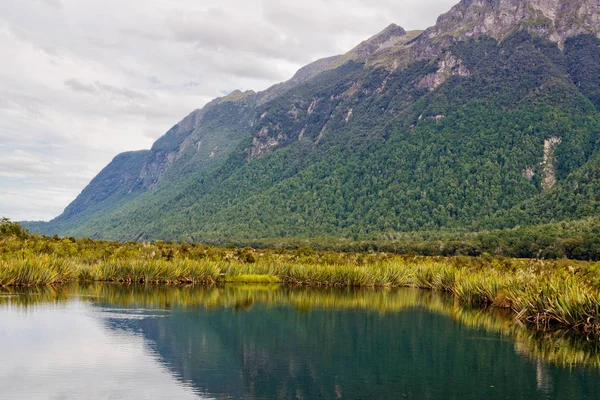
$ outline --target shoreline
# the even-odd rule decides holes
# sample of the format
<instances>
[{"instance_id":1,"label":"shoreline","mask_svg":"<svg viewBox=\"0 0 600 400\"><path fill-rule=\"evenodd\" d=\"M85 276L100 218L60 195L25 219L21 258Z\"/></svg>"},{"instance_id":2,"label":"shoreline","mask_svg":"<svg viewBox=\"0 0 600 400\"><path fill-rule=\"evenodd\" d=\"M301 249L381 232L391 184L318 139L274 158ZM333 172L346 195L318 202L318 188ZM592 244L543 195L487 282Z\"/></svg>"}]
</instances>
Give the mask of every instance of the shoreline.
<instances>
[{"instance_id":1,"label":"shoreline","mask_svg":"<svg viewBox=\"0 0 600 400\"><path fill-rule=\"evenodd\" d=\"M171 261L134 259L99 261L89 264L47 255L31 255L24 258L0 260L0 286L33 286L56 285L72 282L85 282L155 285L192 285L276 283L291 286L355 288L416 288L448 293L457 301L466 305L510 310L514 320L544 330L570 329L585 334L600 334L600 292L583 278L590 274L579 274L570 264L565 270L559 270L539 260L510 260L509 266L498 264L498 260L470 260L474 265L462 265L459 260L420 257L414 258L391 257L383 261L365 265L337 264L311 264L285 261L253 262L176 259ZM515 269L514 262L525 263L523 268Z\"/></svg>"},{"instance_id":2,"label":"shoreline","mask_svg":"<svg viewBox=\"0 0 600 400\"><path fill-rule=\"evenodd\" d=\"M443 257L435 256L400 255L382 252L352 253L314 250L305 246L294 250L241 248L232 245L221 247L192 243L177 244L164 242L144 243L133 242L125 243L32 235L18 225L8 223L0 235L0 286L40 286L71 282L111 282L153 284L212 284L225 282L272 283L318 287L410 287L450 293L457 302L482 307L490 307L511 310L515 320L544 329L572 329L585 334L600 334L600 262L577 261L565 259L551 260L506 258L492 255Z\"/></svg>"}]
</instances>

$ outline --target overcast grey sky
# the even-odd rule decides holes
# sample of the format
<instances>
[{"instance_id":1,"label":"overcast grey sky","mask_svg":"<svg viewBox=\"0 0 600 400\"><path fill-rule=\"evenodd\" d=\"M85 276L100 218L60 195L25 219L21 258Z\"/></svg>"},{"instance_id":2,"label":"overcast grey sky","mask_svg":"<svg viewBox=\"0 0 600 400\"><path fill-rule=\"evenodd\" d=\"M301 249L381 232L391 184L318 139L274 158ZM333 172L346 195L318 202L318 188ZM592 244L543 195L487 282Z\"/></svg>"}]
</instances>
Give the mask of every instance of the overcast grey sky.
<instances>
[{"instance_id":1,"label":"overcast grey sky","mask_svg":"<svg viewBox=\"0 0 600 400\"><path fill-rule=\"evenodd\" d=\"M186 0L1 0L0 6L0 215L16 220L48 220L56 216L115 155L124 151L149 148L154 141L190 112L216 97L237 89L261 90L291 77L298 68L321 57L342 53L394 22L408 29L423 29L435 23L437 16L447 11L457 0Z\"/></svg>"}]
</instances>

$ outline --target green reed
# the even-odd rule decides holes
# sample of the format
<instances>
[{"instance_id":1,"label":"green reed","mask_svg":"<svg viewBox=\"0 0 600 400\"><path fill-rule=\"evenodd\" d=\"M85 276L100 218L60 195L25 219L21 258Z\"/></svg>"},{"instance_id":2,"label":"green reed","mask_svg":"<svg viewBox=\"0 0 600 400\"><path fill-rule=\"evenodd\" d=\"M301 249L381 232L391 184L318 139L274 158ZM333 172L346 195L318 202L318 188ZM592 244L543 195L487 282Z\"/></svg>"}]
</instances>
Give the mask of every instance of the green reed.
<instances>
[{"instance_id":1,"label":"green reed","mask_svg":"<svg viewBox=\"0 0 600 400\"><path fill-rule=\"evenodd\" d=\"M5 260L0 260L0 286L8 286L12 285L19 286L39 286L66 282L70 280L73 270L73 266L67 260L52 256L46 255L41 255L33 257L21 258Z\"/></svg>"},{"instance_id":2,"label":"green reed","mask_svg":"<svg viewBox=\"0 0 600 400\"><path fill-rule=\"evenodd\" d=\"M451 293L461 303L512 310L515 318L544 329L571 328L586 332L600 333L600 294L594 282L599 281L595 265L573 268L569 262L565 265L537 260L513 260L489 258L446 258L408 257L381 255L371 256L372 262L367 264L360 261L360 256L327 254L306 256L272 251L255 252L251 249L224 249L210 257L192 259L179 256L167 257L157 256L152 245L144 245L139 252L93 259L81 259L77 255L61 257L24 251L0 258L0 286L30 286L55 284L69 281L138 283L147 284L214 284L222 282L255 283L281 283L293 285L337 287L412 287Z\"/></svg>"}]
</instances>

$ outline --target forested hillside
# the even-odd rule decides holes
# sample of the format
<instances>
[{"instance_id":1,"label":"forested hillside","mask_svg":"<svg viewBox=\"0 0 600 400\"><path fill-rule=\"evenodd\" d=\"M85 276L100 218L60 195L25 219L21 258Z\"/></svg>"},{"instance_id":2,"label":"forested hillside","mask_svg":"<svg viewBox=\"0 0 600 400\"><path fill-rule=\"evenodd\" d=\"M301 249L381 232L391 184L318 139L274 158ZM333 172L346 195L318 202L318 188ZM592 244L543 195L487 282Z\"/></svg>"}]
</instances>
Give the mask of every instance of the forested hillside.
<instances>
[{"instance_id":1,"label":"forested hillside","mask_svg":"<svg viewBox=\"0 0 600 400\"><path fill-rule=\"evenodd\" d=\"M310 64L288 82L259 93L237 91L191 114L155 143L151 151L118 155L64 212L48 224L26 224L29 228L46 233L123 240L227 241L290 237L306 238L325 236L357 239L400 236L409 232L462 232L499 229L595 218L599 212L600 68L600 5L591 1L560 2L519 0L464 0L426 32L407 32L393 25L346 54ZM489 26L490 17L499 19L497 25ZM457 14L470 21L461 26Z\"/></svg>"}]
</instances>

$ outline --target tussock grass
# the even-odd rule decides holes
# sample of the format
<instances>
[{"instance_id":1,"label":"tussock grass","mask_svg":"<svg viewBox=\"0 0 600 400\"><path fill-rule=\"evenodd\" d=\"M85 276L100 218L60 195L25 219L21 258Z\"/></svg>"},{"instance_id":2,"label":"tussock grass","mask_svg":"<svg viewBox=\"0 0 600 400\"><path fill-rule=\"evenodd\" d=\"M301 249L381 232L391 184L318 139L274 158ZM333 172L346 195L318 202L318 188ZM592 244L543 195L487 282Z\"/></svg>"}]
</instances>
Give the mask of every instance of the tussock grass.
<instances>
[{"instance_id":1,"label":"tussock grass","mask_svg":"<svg viewBox=\"0 0 600 400\"><path fill-rule=\"evenodd\" d=\"M412 287L451 293L461 303L479 306L509 309L514 313L514 318L543 329L573 328L583 332L600 333L600 293L595 283L598 279L597 267L590 267L582 272L568 264L562 266L556 262L551 263L538 260L513 260L489 258L442 258L373 256L370 264L359 262L359 257L328 254L325 259L301 254L295 258L275 253L255 254L252 249L236 250L223 256L198 259L175 257L168 259L157 257L152 247L144 246L139 254L110 257L86 261L73 257L60 257L44 254L21 253L0 259L0 286L48 285L70 281L89 282L110 282L156 284L216 284L222 282L255 283L281 283L292 285L336 287Z\"/></svg>"},{"instance_id":2,"label":"tussock grass","mask_svg":"<svg viewBox=\"0 0 600 400\"><path fill-rule=\"evenodd\" d=\"M0 261L0 286L38 286L66 282L70 280L73 269L72 265L68 261L53 256L45 255L38 255L38 256Z\"/></svg>"},{"instance_id":3,"label":"tussock grass","mask_svg":"<svg viewBox=\"0 0 600 400\"><path fill-rule=\"evenodd\" d=\"M262 283L265 284L280 283L281 281L280 277L270 275L243 274L245 275L240 275L225 277L224 281L228 283L258 284Z\"/></svg>"},{"instance_id":4,"label":"tussock grass","mask_svg":"<svg viewBox=\"0 0 600 400\"><path fill-rule=\"evenodd\" d=\"M81 265L78 271L78 281L96 281L130 283L169 284L190 284L215 283L219 279L224 263L205 261L179 260L175 261L155 260L135 260L131 261L117 260L109 260L90 265Z\"/></svg>"}]
</instances>

